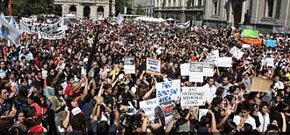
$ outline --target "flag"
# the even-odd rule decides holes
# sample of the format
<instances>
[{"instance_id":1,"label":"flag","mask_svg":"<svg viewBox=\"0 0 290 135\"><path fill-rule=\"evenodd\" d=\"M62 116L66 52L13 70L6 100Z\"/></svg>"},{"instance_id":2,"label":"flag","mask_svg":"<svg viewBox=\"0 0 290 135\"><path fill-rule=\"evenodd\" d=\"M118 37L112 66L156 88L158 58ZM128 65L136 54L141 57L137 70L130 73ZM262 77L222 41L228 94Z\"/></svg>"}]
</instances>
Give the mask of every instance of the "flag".
<instances>
[{"instance_id":1,"label":"flag","mask_svg":"<svg viewBox=\"0 0 290 135\"><path fill-rule=\"evenodd\" d=\"M5 37L4 38L9 40L13 43L16 44L16 43L21 35L23 33L12 25L10 24L9 24L7 20L6 21L4 14L3 16L3 12L0 17L0 25L1 29L0 33L1 37Z\"/></svg>"},{"instance_id":2,"label":"flag","mask_svg":"<svg viewBox=\"0 0 290 135\"><path fill-rule=\"evenodd\" d=\"M122 24L124 19L123 17L119 12L119 15L117 17L117 22L120 26Z\"/></svg>"},{"instance_id":3,"label":"flag","mask_svg":"<svg viewBox=\"0 0 290 135\"><path fill-rule=\"evenodd\" d=\"M267 40L266 47L276 47L276 42L278 41L274 40Z\"/></svg>"},{"instance_id":4,"label":"flag","mask_svg":"<svg viewBox=\"0 0 290 135\"><path fill-rule=\"evenodd\" d=\"M13 26L15 28L19 29L19 27L16 21L15 22L15 18L12 16L11 17L9 24Z\"/></svg>"}]
</instances>

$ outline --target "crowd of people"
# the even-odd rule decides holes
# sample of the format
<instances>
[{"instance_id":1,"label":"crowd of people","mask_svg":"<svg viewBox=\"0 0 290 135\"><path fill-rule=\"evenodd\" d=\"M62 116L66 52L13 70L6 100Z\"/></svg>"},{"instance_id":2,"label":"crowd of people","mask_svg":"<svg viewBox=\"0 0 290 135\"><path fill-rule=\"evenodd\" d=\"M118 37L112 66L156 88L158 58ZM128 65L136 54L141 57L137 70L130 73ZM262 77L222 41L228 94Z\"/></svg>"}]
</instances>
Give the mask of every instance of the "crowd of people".
<instances>
[{"instance_id":1,"label":"crowd of people","mask_svg":"<svg viewBox=\"0 0 290 135\"><path fill-rule=\"evenodd\" d=\"M252 45L248 48L242 48L240 41L240 30L231 27L215 28L204 26L192 26L186 29L173 28L173 24L124 21L124 25L112 24L107 21L97 24L88 20L82 21L66 22L69 28L66 32L66 39L50 40L38 39L36 34L23 34L18 45L7 44L7 40L1 39L0 48L0 133L4 133L21 135L42 132L48 134L114 134L118 133L155 134L191 133L202 134L255 134L289 132L290 128L289 96L290 92L290 65L289 41L287 35L265 34L260 34L260 39L277 39L277 46L273 48ZM206 87L210 94L209 99L203 107L208 109L208 113L199 119L194 106L188 108L181 106L179 101L175 101L177 111L167 124L162 116L152 124L143 110L133 114L129 113L131 105L138 110L140 109L139 102L151 99L156 97L155 83L176 80L181 80L181 87ZM188 77L181 76L180 64L194 62L204 62L212 50L218 50L221 57L232 57L232 67L225 68L214 66L214 77L204 77L204 83L198 83L190 82ZM253 77L267 78L274 81L268 92L251 92L252 81ZM161 60L161 76L156 76L146 73L146 58L153 58ZM124 56L135 56L135 74L125 74L124 69ZM234 46L241 49L244 53L241 59L234 58L229 51ZM270 67L260 63L264 57L274 57L274 66ZM98 42L94 48L94 37ZM100 33L95 38L96 32Z\"/></svg>"}]
</instances>

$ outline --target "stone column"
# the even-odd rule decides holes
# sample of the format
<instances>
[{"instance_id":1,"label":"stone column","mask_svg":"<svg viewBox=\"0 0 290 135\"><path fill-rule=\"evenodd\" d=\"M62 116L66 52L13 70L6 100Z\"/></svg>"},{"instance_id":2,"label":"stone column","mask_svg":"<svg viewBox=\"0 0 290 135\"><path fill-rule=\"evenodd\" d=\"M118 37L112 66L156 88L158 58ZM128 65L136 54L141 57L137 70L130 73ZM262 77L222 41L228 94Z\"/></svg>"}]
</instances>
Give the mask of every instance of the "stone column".
<instances>
[{"instance_id":1,"label":"stone column","mask_svg":"<svg viewBox=\"0 0 290 135\"><path fill-rule=\"evenodd\" d=\"M83 16L84 6L83 6L79 4L76 6L77 10L76 13L77 11L76 16L82 18L83 18Z\"/></svg>"},{"instance_id":2,"label":"stone column","mask_svg":"<svg viewBox=\"0 0 290 135\"><path fill-rule=\"evenodd\" d=\"M69 5L65 4L62 4L62 16L64 16L64 15L69 13Z\"/></svg>"},{"instance_id":3,"label":"stone column","mask_svg":"<svg viewBox=\"0 0 290 135\"><path fill-rule=\"evenodd\" d=\"M109 5L108 4L104 6L104 18L108 17L109 15Z\"/></svg>"},{"instance_id":4,"label":"stone column","mask_svg":"<svg viewBox=\"0 0 290 135\"><path fill-rule=\"evenodd\" d=\"M90 16L92 18L97 18L97 6L91 6L90 9L91 7Z\"/></svg>"},{"instance_id":5,"label":"stone column","mask_svg":"<svg viewBox=\"0 0 290 135\"><path fill-rule=\"evenodd\" d=\"M181 21L182 23L186 22L186 16L185 11L182 11L181 17Z\"/></svg>"}]
</instances>

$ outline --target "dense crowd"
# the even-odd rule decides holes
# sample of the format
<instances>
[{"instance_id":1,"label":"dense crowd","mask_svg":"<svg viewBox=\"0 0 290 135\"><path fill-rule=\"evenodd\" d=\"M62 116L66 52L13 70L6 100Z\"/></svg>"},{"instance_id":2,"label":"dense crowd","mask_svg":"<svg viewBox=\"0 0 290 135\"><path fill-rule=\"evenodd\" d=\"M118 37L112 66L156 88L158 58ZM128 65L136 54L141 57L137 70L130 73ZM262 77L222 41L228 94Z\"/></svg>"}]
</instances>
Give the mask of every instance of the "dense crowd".
<instances>
[{"instance_id":1,"label":"dense crowd","mask_svg":"<svg viewBox=\"0 0 290 135\"><path fill-rule=\"evenodd\" d=\"M98 25L88 20L66 22L69 28L66 32L66 38L59 40L50 40L38 39L37 35L27 34L22 35L19 45L8 44L3 38L0 42L0 117L0 133L5 133L22 135L37 132L43 132L49 134L105 134L126 133L143 134L144 132L154 134L192 133L207 134L213 133L218 134L257 134L275 132L290 132L289 93L290 65L289 42L288 35L260 34L260 39L277 39L277 46L273 48L252 45L248 48L242 48L239 35L241 31L232 27L216 28L204 26L195 26L185 29L175 28L172 24L124 21L124 25L113 25L105 21ZM152 124L143 110L133 114L129 113L131 105L138 110L140 109L139 102L157 97L155 83L180 79L181 86L194 87L206 87L209 92L209 99L203 107L208 109L208 113L199 119L193 106L189 108L181 107L179 101L176 101L176 112L167 125L162 115ZM214 77L204 77L204 83L196 83L190 82L188 77L181 76L180 64L194 62L204 62L212 50L218 50L221 57L232 57L233 62L230 68L214 67ZM251 92L252 81L253 77L267 78L274 81L268 92ZM153 58L161 60L161 76L156 76L146 73L146 58ZM124 56L135 56L135 74L124 74ZM237 59L228 51L235 46L244 52L242 59ZM274 57L274 66L270 67L260 63L264 57ZM94 39L98 31L97 44L94 50Z\"/></svg>"}]
</instances>

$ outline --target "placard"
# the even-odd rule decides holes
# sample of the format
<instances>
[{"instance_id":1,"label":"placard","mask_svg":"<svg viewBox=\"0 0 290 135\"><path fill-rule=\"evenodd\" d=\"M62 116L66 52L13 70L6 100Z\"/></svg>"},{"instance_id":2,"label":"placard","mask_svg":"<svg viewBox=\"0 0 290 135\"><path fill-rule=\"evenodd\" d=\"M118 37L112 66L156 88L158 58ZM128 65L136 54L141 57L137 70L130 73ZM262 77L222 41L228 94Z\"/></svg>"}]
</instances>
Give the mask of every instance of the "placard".
<instances>
[{"instance_id":1,"label":"placard","mask_svg":"<svg viewBox=\"0 0 290 135\"><path fill-rule=\"evenodd\" d=\"M259 34L259 31L258 30L248 29L243 29L242 37L247 37L254 38L258 38Z\"/></svg>"},{"instance_id":2,"label":"placard","mask_svg":"<svg viewBox=\"0 0 290 135\"><path fill-rule=\"evenodd\" d=\"M274 65L274 58L266 58L267 64L265 64L269 67L273 67Z\"/></svg>"},{"instance_id":3,"label":"placard","mask_svg":"<svg viewBox=\"0 0 290 135\"><path fill-rule=\"evenodd\" d=\"M161 62L162 61L151 58L147 58L146 63L146 73L147 73L155 75L161 75Z\"/></svg>"},{"instance_id":4,"label":"placard","mask_svg":"<svg viewBox=\"0 0 290 135\"><path fill-rule=\"evenodd\" d=\"M203 65L203 76L209 77L213 77L214 75L214 63L212 62L204 62Z\"/></svg>"},{"instance_id":5,"label":"placard","mask_svg":"<svg viewBox=\"0 0 290 135\"><path fill-rule=\"evenodd\" d=\"M234 47L229 51L235 58L239 59L237 60L241 59L244 53L245 52L243 52L239 49L240 48Z\"/></svg>"},{"instance_id":6,"label":"placard","mask_svg":"<svg viewBox=\"0 0 290 135\"><path fill-rule=\"evenodd\" d=\"M167 101L175 100L179 99L180 95L180 80L173 80L175 81L170 81L166 82L156 83L156 93L158 100L159 98L159 103L169 102Z\"/></svg>"},{"instance_id":7,"label":"placard","mask_svg":"<svg viewBox=\"0 0 290 135\"><path fill-rule=\"evenodd\" d=\"M201 119L201 117L205 116L207 114L208 110L209 109L199 109L199 113L198 118L199 116L199 122Z\"/></svg>"},{"instance_id":8,"label":"placard","mask_svg":"<svg viewBox=\"0 0 290 135\"><path fill-rule=\"evenodd\" d=\"M189 81L192 82L203 82L203 63L199 62L194 62L196 63L190 63L190 72Z\"/></svg>"},{"instance_id":9,"label":"placard","mask_svg":"<svg viewBox=\"0 0 290 135\"><path fill-rule=\"evenodd\" d=\"M189 63L185 63L180 65L181 76L189 76L190 74L190 64Z\"/></svg>"},{"instance_id":10,"label":"placard","mask_svg":"<svg viewBox=\"0 0 290 135\"><path fill-rule=\"evenodd\" d=\"M278 41L274 40L267 40L266 47L276 47L276 42Z\"/></svg>"},{"instance_id":11,"label":"placard","mask_svg":"<svg viewBox=\"0 0 290 135\"><path fill-rule=\"evenodd\" d=\"M124 70L125 74L135 74L135 57L124 57Z\"/></svg>"},{"instance_id":12,"label":"placard","mask_svg":"<svg viewBox=\"0 0 290 135\"><path fill-rule=\"evenodd\" d=\"M270 87L273 83L273 81L271 80L258 77L254 77L252 80L251 92L269 92L270 88Z\"/></svg>"},{"instance_id":13,"label":"placard","mask_svg":"<svg viewBox=\"0 0 290 135\"><path fill-rule=\"evenodd\" d=\"M219 57L218 62L218 67L232 67L232 58L230 57Z\"/></svg>"},{"instance_id":14,"label":"placard","mask_svg":"<svg viewBox=\"0 0 290 135\"><path fill-rule=\"evenodd\" d=\"M153 98L155 99L144 100L146 101L140 101L139 104L140 108L144 111L147 116L149 120L155 120L156 116L155 109L159 104L157 98Z\"/></svg>"},{"instance_id":15,"label":"placard","mask_svg":"<svg viewBox=\"0 0 290 135\"><path fill-rule=\"evenodd\" d=\"M205 91L203 87L182 87L181 105L182 106L200 106L205 105L208 95L206 89Z\"/></svg>"}]
</instances>

